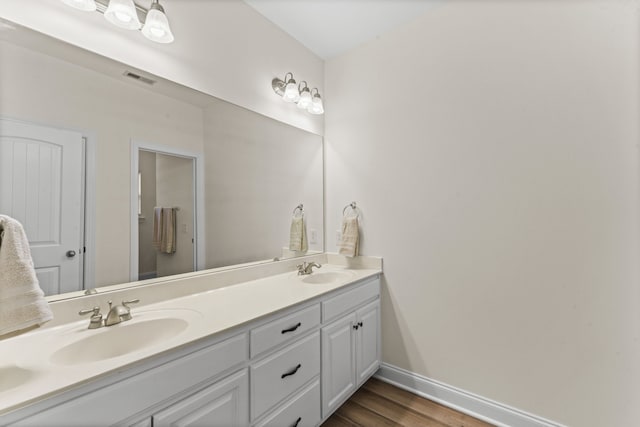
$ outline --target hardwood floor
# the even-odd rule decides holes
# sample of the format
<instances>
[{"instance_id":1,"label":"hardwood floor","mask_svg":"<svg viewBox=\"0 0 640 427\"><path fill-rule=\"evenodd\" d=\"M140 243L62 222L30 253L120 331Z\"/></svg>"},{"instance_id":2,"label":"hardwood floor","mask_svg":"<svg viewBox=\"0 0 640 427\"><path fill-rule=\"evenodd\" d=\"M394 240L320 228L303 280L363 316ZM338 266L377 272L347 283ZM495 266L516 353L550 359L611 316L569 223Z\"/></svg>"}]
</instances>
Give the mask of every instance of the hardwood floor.
<instances>
[{"instance_id":1,"label":"hardwood floor","mask_svg":"<svg viewBox=\"0 0 640 427\"><path fill-rule=\"evenodd\" d=\"M354 427L358 426L369 427L387 426L404 427L488 427L492 425L446 407L376 379L371 378L321 426L324 427Z\"/></svg>"}]
</instances>

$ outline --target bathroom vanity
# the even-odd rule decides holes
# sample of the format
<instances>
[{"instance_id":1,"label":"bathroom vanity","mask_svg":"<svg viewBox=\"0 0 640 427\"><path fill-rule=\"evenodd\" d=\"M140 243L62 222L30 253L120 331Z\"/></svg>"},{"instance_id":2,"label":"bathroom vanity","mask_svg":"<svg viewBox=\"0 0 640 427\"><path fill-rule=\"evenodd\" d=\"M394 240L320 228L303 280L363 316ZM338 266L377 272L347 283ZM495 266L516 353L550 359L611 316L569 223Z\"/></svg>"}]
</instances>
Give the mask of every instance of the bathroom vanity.
<instances>
[{"instance_id":1,"label":"bathroom vanity","mask_svg":"<svg viewBox=\"0 0 640 427\"><path fill-rule=\"evenodd\" d=\"M146 288L141 286L51 304L58 323L0 342L0 420L1 425L30 426L63 425L67 426L108 425L135 426L203 425L236 426L316 426L329 416L365 381L377 371L380 361L380 279L382 264L379 258L347 259L329 253L305 258L218 272L205 272ZM89 319L76 320L78 308L93 304L106 308L106 298L115 300L139 298L141 303L132 307L132 321L89 331ZM308 275L298 275L295 266L304 260L322 263L322 268Z\"/></svg>"}]
</instances>

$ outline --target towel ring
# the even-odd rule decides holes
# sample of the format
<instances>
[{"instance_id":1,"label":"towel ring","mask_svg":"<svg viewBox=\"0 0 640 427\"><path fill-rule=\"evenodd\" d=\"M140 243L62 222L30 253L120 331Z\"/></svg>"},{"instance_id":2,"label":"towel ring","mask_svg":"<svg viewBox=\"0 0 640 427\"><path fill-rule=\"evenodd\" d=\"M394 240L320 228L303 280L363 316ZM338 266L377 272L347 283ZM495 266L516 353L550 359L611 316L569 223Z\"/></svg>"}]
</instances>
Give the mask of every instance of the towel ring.
<instances>
[{"instance_id":1,"label":"towel ring","mask_svg":"<svg viewBox=\"0 0 640 427\"><path fill-rule=\"evenodd\" d=\"M343 218L345 215L346 211L350 206L352 210L356 212L356 217L359 217L359 212L355 201L352 202L344 207L343 212Z\"/></svg>"},{"instance_id":2,"label":"towel ring","mask_svg":"<svg viewBox=\"0 0 640 427\"><path fill-rule=\"evenodd\" d=\"M293 213L294 216L299 209L300 213L301 214L305 213L304 212L303 209L303 205L302 203L300 204L294 208Z\"/></svg>"}]
</instances>

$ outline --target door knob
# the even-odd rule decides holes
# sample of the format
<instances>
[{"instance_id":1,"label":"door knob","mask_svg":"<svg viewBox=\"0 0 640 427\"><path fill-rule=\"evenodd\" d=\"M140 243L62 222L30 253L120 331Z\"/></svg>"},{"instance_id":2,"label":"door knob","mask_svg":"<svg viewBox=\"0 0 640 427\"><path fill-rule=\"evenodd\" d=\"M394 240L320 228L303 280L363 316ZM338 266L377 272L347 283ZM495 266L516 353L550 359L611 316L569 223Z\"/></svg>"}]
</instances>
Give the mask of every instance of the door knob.
<instances>
[{"instance_id":1,"label":"door knob","mask_svg":"<svg viewBox=\"0 0 640 427\"><path fill-rule=\"evenodd\" d=\"M66 256L69 258L71 258L75 257L76 253L74 250L70 250L66 252Z\"/></svg>"}]
</instances>

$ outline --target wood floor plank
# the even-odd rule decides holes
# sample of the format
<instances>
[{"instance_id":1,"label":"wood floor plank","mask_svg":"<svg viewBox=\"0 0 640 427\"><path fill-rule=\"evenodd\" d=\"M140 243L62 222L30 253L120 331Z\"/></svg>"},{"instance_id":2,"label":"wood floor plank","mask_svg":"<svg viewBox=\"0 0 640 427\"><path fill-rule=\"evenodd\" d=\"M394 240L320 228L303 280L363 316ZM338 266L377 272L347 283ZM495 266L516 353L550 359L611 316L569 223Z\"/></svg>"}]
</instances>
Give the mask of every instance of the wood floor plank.
<instances>
[{"instance_id":1,"label":"wood floor plank","mask_svg":"<svg viewBox=\"0 0 640 427\"><path fill-rule=\"evenodd\" d=\"M405 407L413 411L438 421L447 426L464 427L492 427L492 424L487 423L434 402L393 386L377 379L372 378L363 385L363 389L382 396L387 399Z\"/></svg>"},{"instance_id":2,"label":"wood floor plank","mask_svg":"<svg viewBox=\"0 0 640 427\"><path fill-rule=\"evenodd\" d=\"M322 427L358 427L358 425L343 417L339 413L334 413L326 422L322 424Z\"/></svg>"},{"instance_id":3,"label":"wood floor plank","mask_svg":"<svg viewBox=\"0 0 640 427\"><path fill-rule=\"evenodd\" d=\"M426 415L411 410L405 406L399 404L380 395L365 389L359 389L351 398L352 401L379 415L398 423L404 427L447 427L446 425Z\"/></svg>"},{"instance_id":4,"label":"wood floor plank","mask_svg":"<svg viewBox=\"0 0 640 427\"><path fill-rule=\"evenodd\" d=\"M337 413L344 418L360 426L373 427L402 427L401 424L394 422L375 413L348 399L338 410Z\"/></svg>"}]
</instances>

